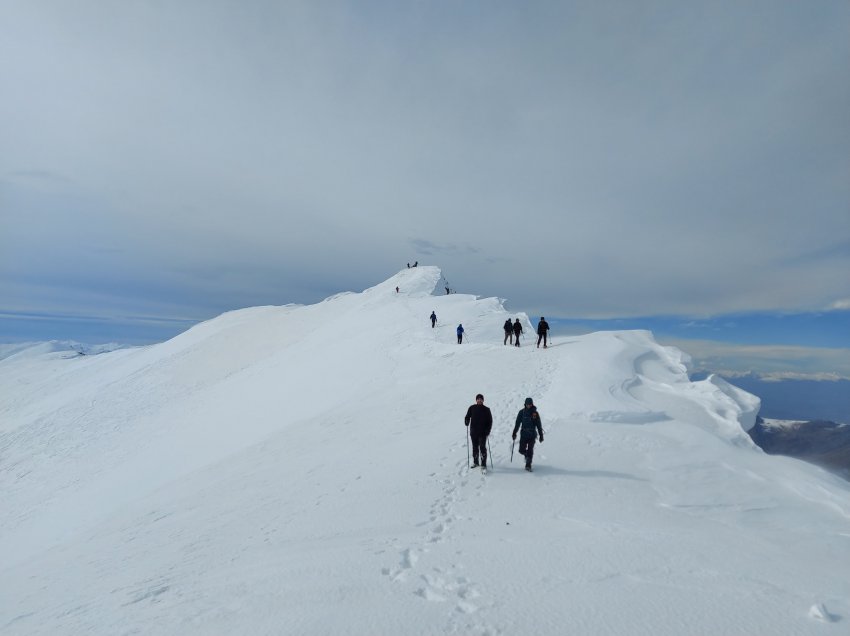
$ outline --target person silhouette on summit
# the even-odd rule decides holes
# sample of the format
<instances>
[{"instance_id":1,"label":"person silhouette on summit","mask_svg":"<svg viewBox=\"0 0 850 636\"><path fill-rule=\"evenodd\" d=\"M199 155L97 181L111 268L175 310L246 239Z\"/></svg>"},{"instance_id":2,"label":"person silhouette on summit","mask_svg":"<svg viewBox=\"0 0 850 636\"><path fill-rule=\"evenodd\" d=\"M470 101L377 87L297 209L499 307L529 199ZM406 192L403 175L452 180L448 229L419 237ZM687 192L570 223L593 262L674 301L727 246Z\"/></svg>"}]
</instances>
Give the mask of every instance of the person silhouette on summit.
<instances>
[{"instance_id":1,"label":"person silhouette on summit","mask_svg":"<svg viewBox=\"0 0 850 636\"><path fill-rule=\"evenodd\" d=\"M542 338L544 348L547 348L547 333L549 329L549 326L544 317L541 317L537 327L538 338L537 345L538 349Z\"/></svg>"},{"instance_id":2,"label":"person silhouette on summit","mask_svg":"<svg viewBox=\"0 0 850 636\"><path fill-rule=\"evenodd\" d=\"M456 331L457 335L457 343L461 345L462 341L464 330L462 324L459 324Z\"/></svg>"},{"instance_id":3,"label":"person silhouette on summit","mask_svg":"<svg viewBox=\"0 0 850 636\"><path fill-rule=\"evenodd\" d=\"M430 318L432 326L433 329L437 320L437 315L436 317L435 311L432 311Z\"/></svg>"},{"instance_id":4,"label":"person silhouette on summit","mask_svg":"<svg viewBox=\"0 0 850 636\"><path fill-rule=\"evenodd\" d=\"M532 465L533 451L536 440L539 434L539 441L543 443L543 431L540 417L531 397L525 399L524 408L519 411L512 434L512 439L516 440L518 430L520 430L520 437L519 452L524 455L526 459L525 468L526 471L532 472Z\"/></svg>"},{"instance_id":5,"label":"person silhouette on summit","mask_svg":"<svg viewBox=\"0 0 850 636\"><path fill-rule=\"evenodd\" d=\"M524 332L521 324L519 318L517 318L512 326L515 339L514 346L519 347L520 345L520 335Z\"/></svg>"}]
</instances>

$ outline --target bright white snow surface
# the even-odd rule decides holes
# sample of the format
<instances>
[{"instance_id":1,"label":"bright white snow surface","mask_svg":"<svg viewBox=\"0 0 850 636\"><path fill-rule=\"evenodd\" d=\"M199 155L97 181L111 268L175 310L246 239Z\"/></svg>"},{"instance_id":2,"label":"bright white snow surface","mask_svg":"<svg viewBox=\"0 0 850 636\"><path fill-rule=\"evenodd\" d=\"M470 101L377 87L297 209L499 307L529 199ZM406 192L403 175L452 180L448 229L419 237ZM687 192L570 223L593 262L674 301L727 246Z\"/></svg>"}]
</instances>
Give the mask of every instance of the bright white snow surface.
<instances>
[{"instance_id":1,"label":"bright white snow surface","mask_svg":"<svg viewBox=\"0 0 850 636\"><path fill-rule=\"evenodd\" d=\"M436 267L417 267L362 292L341 294L311 306L260 307L227 313L162 344L83 357L51 351L7 356L0 367L0 634L553 634L850 634L850 490L847 483L803 462L763 454L743 431L755 420L759 400L716 378L690 383L683 352L658 345L648 332L608 332L556 338L547 350L535 348L532 323L525 316L522 348L502 345L502 324L508 315L498 299L432 294L441 274ZM480 391L496 419L490 441L495 467L485 476L469 469L463 415ZM526 395L535 399L546 432L530 475L511 448L511 430ZM457 323L466 327L467 342L456 344ZM440 320L433 330L427 317L433 309Z\"/></svg>"}]
</instances>

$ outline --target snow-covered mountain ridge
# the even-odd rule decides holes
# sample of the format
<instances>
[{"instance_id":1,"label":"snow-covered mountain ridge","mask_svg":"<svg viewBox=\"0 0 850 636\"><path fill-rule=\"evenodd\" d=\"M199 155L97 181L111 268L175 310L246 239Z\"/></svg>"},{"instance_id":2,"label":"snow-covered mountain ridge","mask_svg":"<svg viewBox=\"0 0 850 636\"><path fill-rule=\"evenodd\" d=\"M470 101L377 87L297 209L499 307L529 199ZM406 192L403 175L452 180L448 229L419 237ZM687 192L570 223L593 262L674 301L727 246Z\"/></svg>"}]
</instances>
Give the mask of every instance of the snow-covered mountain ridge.
<instances>
[{"instance_id":1,"label":"snow-covered mountain ridge","mask_svg":"<svg viewBox=\"0 0 850 636\"><path fill-rule=\"evenodd\" d=\"M687 378L687 354L656 343L649 332L604 332L556 339L547 350L535 348L532 322L521 314L526 336L520 348L502 345L501 325L509 315L498 299L432 294L442 275L437 267L407 269L361 293L343 293L311 306L260 307L230 312L158 345L69 358L58 353L9 356L0 362L0 482L4 513L0 519L0 632L17 634L134 633L202 634L567 633L842 633L850 614L850 589L844 569L850 555L850 492L845 482L802 462L763 454L745 433L758 414L758 399L715 377L696 383ZM487 477L469 471L463 415L477 392L483 392L496 420L490 442L495 466ZM537 448L532 476L511 455L510 430L527 394L539 407L547 437ZM464 345L456 345L455 326L466 328ZM433 309L439 318L435 330L427 318Z\"/></svg>"}]
</instances>

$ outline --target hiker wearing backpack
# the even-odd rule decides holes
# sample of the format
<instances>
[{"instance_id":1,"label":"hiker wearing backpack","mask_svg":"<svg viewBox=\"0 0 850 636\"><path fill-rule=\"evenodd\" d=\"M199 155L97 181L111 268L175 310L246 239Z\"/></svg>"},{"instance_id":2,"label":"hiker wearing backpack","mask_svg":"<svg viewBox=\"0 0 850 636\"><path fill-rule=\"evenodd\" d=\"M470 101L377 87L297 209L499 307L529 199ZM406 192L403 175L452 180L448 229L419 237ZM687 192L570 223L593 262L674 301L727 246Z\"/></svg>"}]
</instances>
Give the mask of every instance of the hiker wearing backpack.
<instances>
[{"instance_id":1,"label":"hiker wearing backpack","mask_svg":"<svg viewBox=\"0 0 850 636\"><path fill-rule=\"evenodd\" d=\"M515 341L514 346L519 347L520 345L520 336L523 332L523 328L518 317L513 324L513 330Z\"/></svg>"},{"instance_id":2,"label":"hiker wearing backpack","mask_svg":"<svg viewBox=\"0 0 850 636\"><path fill-rule=\"evenodd\" d=\"M532 473L532 465L533 451L536 439L539 437L539 441L543 443L543 430L539 414L531 397L526 398L524 408L519 411L516 420L511 439L516 440L517 436L517 431L520 430L520 435L519 452L526 457L525 470Z\"/></svg>"},{"instance_id":3,"label":"hiker wearing backpack","mask_svg":"<svg viewBox=\"0 0 850 636\"><path fill-rule=\"evenodd\" d=\"M509 339L512 345L513 343L513 326L511 321L508 317L504 323L503 328L505 333L504 342L503 344L506 345Z\"/></svg>"},{"instance_id":4,"label":"hiker wearing backpack","mask_svg":"<svg viewBox=\"0 0 850 636\"><path fill-rule=\"evenodd\" d=\"M537 327L538 338L537 345L538 349L542 338L544 348L547 348L547 333L549 329L549 326L544 317L541 317Z\"/></svg>"}]
</instances>

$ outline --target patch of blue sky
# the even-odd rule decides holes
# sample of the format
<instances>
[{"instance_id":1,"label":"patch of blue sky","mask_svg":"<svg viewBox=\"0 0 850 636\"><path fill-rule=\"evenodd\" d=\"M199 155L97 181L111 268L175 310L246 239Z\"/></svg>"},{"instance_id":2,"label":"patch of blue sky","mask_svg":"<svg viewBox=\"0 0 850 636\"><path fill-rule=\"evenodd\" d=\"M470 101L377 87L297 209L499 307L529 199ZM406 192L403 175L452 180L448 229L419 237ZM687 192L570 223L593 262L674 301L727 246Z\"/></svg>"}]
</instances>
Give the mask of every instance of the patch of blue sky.
<instances>
[{"instance_id":1,"label":"patch of blue sky","mask_svg":"<svg viewBox=\"0 0 850 636\"><path fill-rule=\"evenodd\" d=\"M0 343L37 342L56 340L69 340L92 344L114 343L136 345L151 344L168 340L189 328L199 321L176 319L135 318L105 318L86 316L70 316L43 314L0 313Z\"/></svg>"},{"instance_id":2,"label":"patch of blue sky","mask_svg":"<svg viewBox=\"0 0 850 636\"><path fill-rule=\"evenodd\" d=\"M791 345L809 347L850 348L850 311L835 311L827 312L782 314L778 313L751 313L731 314L706 318L687 319L680 316L642 317L596 320L580 319L547 318L554 333L586 333L591 331L645 329L652 331L657 337L705 340L712 340L745 345Z\"/></svg>"}]
</instances>

